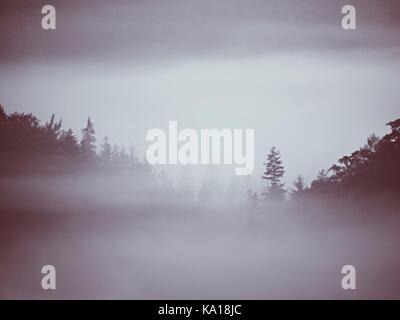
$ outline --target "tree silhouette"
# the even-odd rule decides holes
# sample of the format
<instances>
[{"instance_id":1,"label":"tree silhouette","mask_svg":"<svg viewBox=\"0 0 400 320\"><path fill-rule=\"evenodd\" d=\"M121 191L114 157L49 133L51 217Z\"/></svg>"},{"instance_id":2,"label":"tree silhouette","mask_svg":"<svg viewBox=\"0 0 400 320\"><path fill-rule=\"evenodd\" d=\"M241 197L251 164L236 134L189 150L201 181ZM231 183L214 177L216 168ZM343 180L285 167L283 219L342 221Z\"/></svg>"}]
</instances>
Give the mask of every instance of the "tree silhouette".
<instances>
[{"instance_id":1,"label":"tree silhouette","mask_svg":"<svg viewBox=\"0 0 400 320\"><path fill-rule=\"evenodd\" d=\"M391 132L387 135L384 137L384 141L392 144L396 145L396 148L399 148L400 138L400 119L387 123L387 125L391 127Z\"/></svg>"},{"instance_id":2,"label":"tree silhouette","mask_svg":"<svg viewBox=\"0 0 400 320\"><path fill-rule=\"evenodd\" d=\"M317 178L311 182L311 186L313 189L314 190L319 189L317 190L322 190L330 180L329 176L328 175L328 171L324 170L326 169L322 169L318 172L317 177ZM330 170L331 172L333 169L333 167L331 167Z\"/></svg>"},{"instance_id":3,"label":"tree silhouette","mask_svg":"<svg viewBox=\"0 0 400 320\"><path fill-rule=\"evenodd\" d=\"M50 121L45 123L45 127L47 131L48 135L49 135L55 139L57 139L61 133L62 124L62 120L60 120L57 122L55 122L55 116L53 113Z\"/></svg>"},{"instance_id":4,"label":"tree silhouette","mask_svg":"<svg viewBox=\"0 0 400 320\"><path fill-rule=\"evenodd\" d=\"M108 137L106 136L101 146L100 155L100 159L103 165L109 165L111 161L111 146L109 142Z\"/></svg>"},{"instance_id":5,"label":"tree silhouette","mask_svg":"<svg viewBox=\"0 0 400 320\"><path fill-rule=\"evenodd\" d=\"M82 130L81 151L84 158L91 160L95 158L96 154L96 147L95 142L96 142L94 125L92 122L90 117L88 117L86 127Z\"/></svg>"},{"instance_id":6,"label":"tree silhouette","mask_svg":"<svg viewBox=\"0 0 400 320\"><path fill-rule=\"evenodd\" d=\"M304 179L300 174L293 183L294 188L291 189L290 194L292 199L295 199L300 197L303 196L306 190L306 187L304 181Z\"/></svg>"},{"instance_id":7,"label":"tree silhouette","mask_svg":"<svg viewBox=\"0 0 400 320\"><path fill-rule=\"evenodd\" d=\"M381 139L374 134L369 136L366 143L360 148L349 155L345 155L339 159L337 164L332 165L329 171L330 174L324 170L319 173L317 179L312 182L310 190L311 193L315 192L329 194L356 194L364 196L368 193L369 196L378 195L383 192L387 196L390 194L394 194L400 190L400 119L397 119L386 124L390 127L391 132L387 134Z\"/></svg>"},{"instance_id":8,"label":"tree silhouette","mask_svg":"<svg viewBox=\"0 0 400 320\"><path fill-rule=\"evenodd\" d=\"M7 115L5 110L3 106L0 103L0 122L4 122L3 123L7 120Z\"/></svg>"},{"instance_id":9,"label":"tree silhouette","mask_svg":"<svg viewBox=\"0 0 400 320\"><path fill-rule=\"evenodd\" d=\"M58 168L59 171L63 171L63 169L70 171L79 164L79 143L71 128L67 130L63 130L60 135L58 139L60 152L62 156L62 160L60 164L63 167Z\"/></svg>"},{"instance_id":10,"label":"tree silhouette","mask_svg":"<svg viewBox=\"0 0 400 320\"><path fill-rule=\"evenodd\" d=\"M41 125L40 121L34 115L15 112L11 114L7 114L4 108L0 104L0 148L2 156L0 158L0 174L33 173L50 173L54 174L66 172L76 172L80 170L91 170L94 174L95 170L108 170L112 168L116 170L130 170L135 174L140 175L142 179L149 178L152 174L150 166L145 163L140 163L136 155L135 148L131 145L129 154L123 149L116 146L112 149L106 137L97 157L95 132L93 123L89 117L86 126L82 131L82 139L79 143L72 129L62 130L62 120L56 120L55 114L51 116L50 120Z\"/></svg>"},{"instance_id":11,"label":"tree silhouette","mask_svg":"<svg viewBox=\"0 0 400 320\"><path fill-rule=\"evenodd\" d=\"M254 209L258 208L259 204L260 201L258 196L256 192L254 192L250 189L248 189L246 193L246 199L247 205L250 209Z\"/></svg>"},{"instance_id":12,"label":"tree silhouette","mask_svg":"<svg viewBox=\"0 0 400 320\"><path fill-rule=\"evenodd\" d=\"M64 130L62 126L62 120L57 120L54 114L44 125L32 114L15 112L9 115L0 104L0 177L24 174L49 174L80 173L89 169L91 174L100 174L105 171L111 170L116 173L130 174L134 185L147 185L156 190L157 182L151 167L146 161L139 161L134 146L129 147L129 152L117 145L111 146L106 136L97 156L94 124L88 117L86 126L82 131L82 138L79 143L72 129ZM400 118L387 123L390 132L380 138L373 134L369 136L365 144L357 150L340 158L328 171L322 169L309 188L305 186L304 180L300 175L294 182L294 186L290 193L293 199L305 198L308 207L311 199L323 199L333 195L335 200L344 198L361 199L365 202L373 197L390 198L393 203L400 204L398 197L400 190ZM279 151L273 147L267 157L262 178L267 182L267 188L262 195L266 200L282 202L287 194L281 181L285 172ZM221 192L215 180L215 174L209 170L202 189L198 193L198 199L206 203L221 199ZM171 195L178 196L163 172L159 178L163 190L169 190ZM252 191L248 193L247 200L251 203L258 203L258 194ZM236 192L229 192L228 202ZM188 182L192 179L185 176L184 181ZM321 197L306 198L315 194Z\"/></svg>"},{"instance_id":13,"label":"tree silhouette","mask_svg":"<svg viewBox=\"0 0 400 320\"><path fill-rule=\"evenodd\" d=\"M262 194L266 200L276 201L280 202L285 200L285 195L286 193L283 187L285 185L280 181L285 172L282 162L280 152L274 147L272 147L267 157L267 162L264 163L265 167L265 171L262 179L268 180L267 191Z\"/></svg>"},{"instance_id":14,"label":"tree silhouette","mask_svg":"<svg viewBox=\"0 0 400 320\"><path fill-rule=\"evenodd\" d=\"M130 157L126 151L124 147L122 147L119 152L117 158L117 163L118 167L122 169L126 169L129 168L130 161Z\"/></svg>"},{"instance_id":15,"label":"tree silhouette","mask_svg":"<svg viewBox=\"0 0 400 320\"><path fill-rule=\"evenodd\" d=\"M138 165L139 161L137 154L136 149L132 144L129 149L129 167L132 168L133 168Z\"/></svg>"}]
</instances>

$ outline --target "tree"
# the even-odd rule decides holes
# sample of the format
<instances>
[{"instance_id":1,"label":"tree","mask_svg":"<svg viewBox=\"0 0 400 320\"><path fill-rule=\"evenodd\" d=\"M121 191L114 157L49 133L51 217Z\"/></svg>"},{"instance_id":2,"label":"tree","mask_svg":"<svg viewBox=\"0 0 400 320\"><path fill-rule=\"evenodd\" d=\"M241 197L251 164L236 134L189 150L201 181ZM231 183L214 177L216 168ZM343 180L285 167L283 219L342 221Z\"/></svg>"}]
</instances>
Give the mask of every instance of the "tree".
<instances>
[{"instance_id":1,"label":"tree","mask_svg":"<svg viewBox=\"0 0 400 320\"><path fill-rule=\"evenodd\" d=\"M398 143L400 142L400 119L397 119L386 124L391 127L391 133L390 133L386 135L384 140L393 144L397 144L396 146L398 147Z\"/></svg>"},{"instance_id":2,"label":"tree","mask_svg":"<svg viewBox=\"0 0 400 320\"><path fill-rule=\"evenodd\" d=\"M317 178L311 182L311 189L315 190L317 189L320 191L324 189L327 185L329 181L328 171L325 170L326 169L321 169L318 173ZM341 169L342 168L334 164L329 170L329 171L336 172L337 172L337 176L339 176L339 172Z\"/></svg>"},{"instance_id":3,"label":"tree","mask_svg":"<svg viewBox=\"0 0 400 320\"><path fill-rule=\"evenodd\" d=\"M247 205L250 209L256 209L259 205L259 198L256 192L253 192L252 189L248 189L246 193L246 197Z\"/></svg>"},{"instance_id":4,"label":"tree","mask_svg":"<svg viewBox=\"0 0 400 320\"><path fill-rule=\"evenodd\" d=\"M327 171L325 176L320 175L317 179L317 185L319 182L320 185L325 182L332 182L332 181L341 183L346 182L353 179L351 178L360 174L359 170L364 168L374 155L379 147L381 139L374 134L373 134L368 137L367 142L364 146L355 151L350 155L341 157L338 161L339 164L333 164L328 171L332 173L330 177L327 177Z\"/></svg>"},{"instance_id":5,"label":"tree","mask_svg":"<svg viewBox=\"0 0 400 320\"><path fill-rule=\"evenodd\" d=\"M0 106L0 122L8 120L7 119L7 115L5 110L3 106L1 104Z\"/></svg>"},{"instance_id":6,"label":"tree","mask_svg":"<svg viewBox=\"0 0 400 320\"><path fill-rule=\"evenodd\" d=\"M318 173L317 177L317 181L320 182L326 182L328 179L328 173L325 169L321 169Z\"/></svg>"},{"instance_id":7,"label":"tree","mask_svg":"<svg viewBox=\"0 0 400 320\"><path fill-rule=\"evenodd\" d=\"M57 139L61 133L62 124L62 120L60 120L57 122L55 122L55 116L56 115L52 114L50 122L46 122L45 125L48 135L49 135L55 139Z\"/></svg>"},{"instance_id":8,"label":"tree","mask_svg":"<svg viewBox=\"0 0 400 320\"><path fill-rule=\"evenodd\" d=\"M60 137L60 141L62 145L63 153L66 155L72 156L76 156L78 153L79 149L79 145L77 139L72 130L73 129L69 129L66 131L62 131Z\"/></svg>"},{"instance_id":9,"label":"tree","mask_svg":"<svg viewBox=\"0 0 400 320\"><path fill-rule=\"evenodd\" d=\"M79 142L72 130L62 130L62 120L56 120L56 116L52 115L49 121L42 124L38 118L31 114L15 112L9 115L0 104L0 176L21 173L60 173L79 172L80 170L97 169L99 165L103 165L105 161L109 161L109 169L130 171L135 178L143 185L155 188L156 182L151 166L146 161L142 162L138 160L134 146L128 152L116 146L112 149L106 137L99 153L99 158L96 154L96 142L94 126L90 118L88 118L86 126L82 131L82 138Z\"/></svg>"},{"instance_id":10,"label":"tree","mask_svg":"<svg viewBox=\"0 0 400 320\"><path fill-rule=\"evenodd\" d=\"M304 179L300 174L293 183L294 188L292 188L290 194L293 200L294 199L298 198L303 195L306 190L306 187L304 181Z\"/></svg>"},{"instance_id":11,"label":"tree","mask_svg":"<svg viewBox=\"0 0 400 320\"><path fill-rule=\"evenodd\" d=\"M118 145L115 142L111 149L111 159L114 164L115 165L117 166L119 158L119 151L120 153Z\"/></svg>"},{"instance_id":12,"label":"tree","mask_svg":"<svg viewBox=\"0 0 400 320\"><path fill-rule=\"evenodd\" d=\"M110 164L111 158L111 154L112 154L111 150L111 146L109 142L107 135L105 138L104 136L104 140L101 146L100 155L100 159L102 163L107 165Z\"/></svg>"},{"instance_id":13,"label":"tree","mask_svg":"<svg viewBox=\"0 0 400 320\"><path fill-rule=\"evenodd\" d=\"M122 147L118 155L118 164L119 168L124 169L130 168L129 167L130 161L130 157L128 153L126 152L124 147Z\"/></svg>"},{"instance_id":14,"label":"tree","mask_svg":"<svg viewBox=\"0 0 400 320\"><path fill-rule=\"evenodd\" d=\"M268 180L267 191L262 194L266 200L270 200L280 202L285 200L285 195L286 191L283 189L284 184L280 182L285 172L282 162L280 152L274 147L272 147L268 156L267 157L267 161L268 162L264 163L265 167L265 171L262 179Z\"/></svg>"},{"instance_id":15,"label":"tree","mask_svg":"<svg viewBox=\"0 0 400 320\"><path fill-rule=\"evenodd\" d=\"M131 145L129 149L129 167L131 168L136 167L139 162L139 158L138 160L137 154L136 147L132 145Z\"/></svg>"},{"instance_id":16,"label":"tree","mask_svg":"<svg viewBox=\"0 0 400 320\"><path fill-rule=\"evenodd\" d=\"M367 138L367 142L362 149L368 151L370 155L371 154L377 151L377 148L381 140L377 135L373 133Z\"/></svg>"},{"instance_id":17,"label":"tree","mask_svg":"<svg viewBox=\"0 0 400 320\"><path fill-rule=\"evenodd\" d=\"M96 142L94 125L92 122L90 117L88 117L87 124L85 128L82 131L81 149L83 156L87 159L91 159L95 158L96 154L96 147L95 142Z\"/></svg>"},{"instance_id":18,"label":"tree","mask_svg":"<svg viewBox=\"0 0 400 320\"><path fill-rule=\"evenodd\" d=\"M59 156L63 157L63 146L59 139L62 132L62 120L56 121L53 113L50 120L51 121L47 121L44 126L44 131L42 135L41 140L43 142L44 150L42 150L42 155L46 154L45 161L49 167L53 167L53 170L57 170L59 165L57 162L56 157ZM54 166L57 167L57 169L54 168Z\"/></svg>"},{"instance_id":19,"label":"tree","mask_svg":"<svg viewBox=\"0 0 400 320\"><path fill-rule=\"evenodd\" d=\"M312 182L310 192L315 192L329 194L366 194L370 195L382 193L390 194L400 191L400 172L399 168L400 158L400 119L397 119L386 124L391 127L391 132L380 138L374 134L370 135L364 145L357 150L348 155L341 157L336 164L332 165L328 172L321 170L318 175L317 179Z\"/></svg>"}]
</instances>

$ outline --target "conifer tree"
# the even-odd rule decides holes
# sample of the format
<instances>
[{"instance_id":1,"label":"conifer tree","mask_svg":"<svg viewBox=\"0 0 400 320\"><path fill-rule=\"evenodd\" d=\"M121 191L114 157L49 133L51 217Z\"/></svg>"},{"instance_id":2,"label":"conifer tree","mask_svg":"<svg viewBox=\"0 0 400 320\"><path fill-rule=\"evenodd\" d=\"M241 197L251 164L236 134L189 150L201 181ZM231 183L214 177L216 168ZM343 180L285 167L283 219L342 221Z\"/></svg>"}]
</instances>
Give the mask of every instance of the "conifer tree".
<instances>
[{"instance_id":1,"label":"conifer tree","mask_svg":"<svg viewBox=\"0 0 400 320\"><path fill-rule=\"evenodd\" d=\"M256 192L252 192L254 191L252 189L248 189L246 193L246 196L247 204L249 208L254 209L258 207L260 201L258 196Z\"/></svg>"},{"instance_id":2,"label":"conifer tree","mask_svg":"<svg viewBox=\"0 0 400 320\"><path fill-rule=\"evenodd\" d=\"M303 195L306 190L306 187L304 181L304 179L300 174L293 183L294 189L293 187L290 193L290 194L293 200Z\"/></svg>"},{"instance_id":3,"label":"conifer tree","mask_svg":"<svg viewBox=\"0 0 400 320\"><path fill-rule=\"evenodd\" d=\"M272 200L270 201L280 202L285 200L285 195L286 191L283 189L284 184L280 182L285 172L282 162L280 152L274 147L272 147L268 156L267 157L267 162L263 164L265 165L265 170L264 174L262 178L268 181L267 190L262 194L266 200Z\"/></svg>"},{"instance_id":4,"label":"conifer tree","mask_svg":"<svg viewBox=\"0 0 400 320\"><path fill-rule=\"evenodd\" d=\"M111 160L111 156L112 152L111 150L111 146L109 142L108 137L106 136L101 146L100 155L101 162L104 164L109 164Z\"/></svg>"},{"instance_id":5,"label":"conifer tree","mask_svg":"<svg viewBox=\"0 0 400 320\"><path fill-rule=\"evenodd\" d=\"M83 156L87 159L93 159L96 155L96 147L95 142L96 142L94 125L90 117L89 117L87 121L87 125L86 126L82 131L81 149Z\"/></svg>"}]
</instances>

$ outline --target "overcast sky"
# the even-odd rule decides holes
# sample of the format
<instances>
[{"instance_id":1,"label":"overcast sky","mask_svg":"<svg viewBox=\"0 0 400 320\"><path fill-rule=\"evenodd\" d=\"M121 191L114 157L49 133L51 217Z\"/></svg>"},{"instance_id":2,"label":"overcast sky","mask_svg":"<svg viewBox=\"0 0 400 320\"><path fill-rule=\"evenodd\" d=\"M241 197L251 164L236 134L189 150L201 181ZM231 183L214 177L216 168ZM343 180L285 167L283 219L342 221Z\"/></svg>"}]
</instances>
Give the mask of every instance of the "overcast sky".
<instances>
[{"instance_id":1,"label":"overcast sky","mask_svg":"<svg viewBox=\"0 0 400 320\"><path fill-rule=\"evenodd\" d=\"M341 156L358 148L372 131L382 136L386 131L385 123L400 116L400 29L400 2L396 0L387 1L279 0L211 0L69 1L2 1L0 5L0 102L9 111L32 112L45 121L53 113L62 118L66 127L72 127L78 134L88 115L93 118L100 142L106 134L112 141L122 145L135 144L144 157L146 131L154 127L167 128L168 120L178 120L179 128L254 128L256 141L256 175L262 171L263 158L273 144L280 148L287 171L286 181L291 181L301 172L309 183L320 168L327 168ZM41 7L49 3L55 5L57 12L57 29L52 31L41 30ZM357 30L342 30L341 25L341 6L352 3L357 9Z\"/></svg>"}]
</instances>

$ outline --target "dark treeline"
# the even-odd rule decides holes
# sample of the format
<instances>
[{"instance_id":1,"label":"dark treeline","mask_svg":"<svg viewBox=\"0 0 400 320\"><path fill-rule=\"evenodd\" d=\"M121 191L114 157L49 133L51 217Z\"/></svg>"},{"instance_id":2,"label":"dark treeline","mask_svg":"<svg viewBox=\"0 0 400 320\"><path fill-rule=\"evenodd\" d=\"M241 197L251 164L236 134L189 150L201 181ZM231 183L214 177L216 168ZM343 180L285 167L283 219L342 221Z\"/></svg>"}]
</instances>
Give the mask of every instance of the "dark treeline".
<instances>
[{"instance_id":1,"label":"dark treeline","mask_svg":"<svg viewBox=\"0 0 400 320\"><path fill-rule=\"evenodd\" d=\"M265 191L261 193L263 202L255 191L248 190L248 200L252 206L259 206L260 201L263 205L267 203L277 204L289 199L299 203L310 203L314 199L322 200L333 199L337 200L350 198L354 200L361 199L366 203L379 199L393 201L389 204L400 202L397 198L400 193L400 119L387 123L391 131L380 139L373 133L368 139L364 146L355 151L350 155L343 156L327 170L322 169L308 187L300 174L293 183L293 187L286 191L281 180L285 172L280 153L274 146L270 151L265 162L265 171L262 178L268 182Z\"/></svg>"},{"instance_id":2,"label":"dark treeline","mask_svg":"<svg viewBox=\"0 0 400 320\"><path fill-rule=\"evenodd\" d=\"M0 177L19 175L40 174L101 173L135 175L141 185L152 182L146 186L155 186L155 179L150 165L139 160L133 146L126 150L110 143L106 136L97 148L94 125L90 118L87 119L86 125L81 131L80 140L71 129L66 130L62 128L62 121L53 117L42 125L35 115L15 112L8 115L0 105ZM258 193L252 190L247 190L247 202L251 208L261 208L266 206L285 203L289 199L299 203L313 199L325 199L335 197L357 197L366 198L372 195L382 195L396 198L400 191L400 119L387 123L391 131L380 139L373 133L367 140L366 144L350 155L340 158L337 163L326 170L322 169L315 180L308 187L300 174L290 189L285 189L282 179L285 171L279 150L273 146L265 161L265 171L261 178L267 183L265 189ZM186 197L181 193L191 189L187 187L182 190L174 190L174 186L169 182L163 171L158 180L164 195ZM214 197L209 195L213 188L212 182L196 191L198 200L209 203ZM190 190L190 198L193 199L194 190ZM186 176L185 180L192 180Z\"/></svg>"},{"instance_id":3,"label":"dark treeline","mask_svg":"<svg viewBox=\"0 0 400 320\"><path fill-rule=\"evenodd\" d=\"M321 171L317 180L312 183L310 190L314 192L326 192L332 190L344 192L353 192L355 191L363 193L390 192L398 195L400 189L400 118L387 124L392 131L380 139L374 133L369 137L366 144L358 150L347 156L344 156L338 160L338 164L334 164L327 172Z\"/></svg>"},{"instance_id":4,"label":"dark treeline","mask_svg":"<svg viewBox=\"0 0 400 320\"><path fill-rule=\"evenodd\" d=\"M123 148L111 144L106 136L98 151L96 144L95 130L93 122L88 118L86 125L82 130L82 137L80 141L71 129L66 130L62 128L62 120L57 121L54 114L49 121L42 125L35 115L16 112L8 115L0 104L0 148L1 152L0 163L0 175L33 174L51 174L91 172L100 171L104 172L123 171L139 173L150 176L151 172L150 166L144 162L140 162L136 155L133 145L128 152Z\"/></svg>"}]
</instances>

